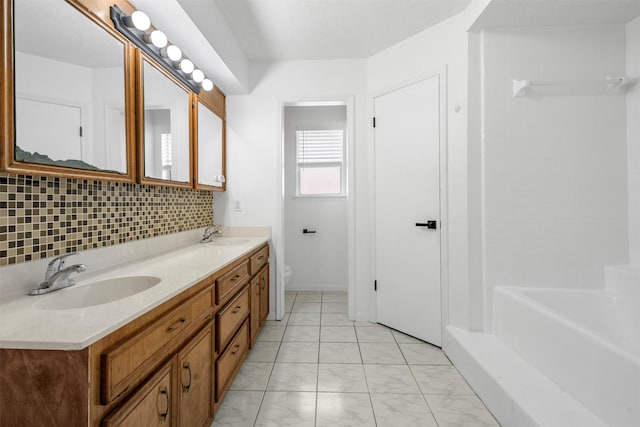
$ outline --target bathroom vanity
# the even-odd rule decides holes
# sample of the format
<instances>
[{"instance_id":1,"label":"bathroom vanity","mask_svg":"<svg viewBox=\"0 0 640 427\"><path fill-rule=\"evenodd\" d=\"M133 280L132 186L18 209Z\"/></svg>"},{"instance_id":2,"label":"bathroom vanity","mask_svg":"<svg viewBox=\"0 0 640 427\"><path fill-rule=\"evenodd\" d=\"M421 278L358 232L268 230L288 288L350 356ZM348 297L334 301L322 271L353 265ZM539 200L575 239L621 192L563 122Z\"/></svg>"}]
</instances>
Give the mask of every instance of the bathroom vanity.
<instances>
[{"instance_id":1,"label":"bathroom vanity","mask_svg":"<svg viewBox=\"0 0 640 427\"><path fill-rule=\"evenodd\" d=\"M208 244L197 244L107 269L91 277L92 283L82 283L46 296L22 297L3 303L1 309L0 348L0 426L183 426L187 427L208 426L246 356L269 312L269 253L268 238L220 238ZM117 282L117 278L147 277L152 275L160 279L158 283L134 295L104 304L70 308L64 305L75 301L73 294L98 281Z\"/></svg>"}]
</instances>

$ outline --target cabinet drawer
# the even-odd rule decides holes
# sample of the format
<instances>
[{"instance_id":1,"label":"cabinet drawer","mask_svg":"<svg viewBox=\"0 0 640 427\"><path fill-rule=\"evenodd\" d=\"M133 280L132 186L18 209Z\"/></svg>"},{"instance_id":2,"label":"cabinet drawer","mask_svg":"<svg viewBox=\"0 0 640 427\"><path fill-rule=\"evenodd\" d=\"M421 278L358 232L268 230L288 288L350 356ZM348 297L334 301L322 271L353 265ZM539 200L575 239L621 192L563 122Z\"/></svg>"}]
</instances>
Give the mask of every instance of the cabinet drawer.
<instances>
[{"instance_id":1,"label":"cabinet drawer","mask_svg":"<svg viewBox=\"0 0 640 427\"><path fill-rule=\"evenodd\" d=\"M172 364L167 364L161 369L122 405L118 407L102 421L101 427L134 427L141 426L158 427L163 426L170 427L173 423L171 376Z\"/></svg>"},{"instance_id":2,"label":"cabinet drawer","mask_svg":"<svg viewBox=\"0 0 640 427\"><path fill-rule=\"evenodd\" d=\"M211 316L213 311L212 292L211 288L199 294L127 339L101 355L102 374L101 393L101 400L103 404L108 404L138 381L152 369L163 358L169 350L186 337L185 331L193 330L206 316Z\"/></svg>"},{"instance_id":3,"label":"cabinet drawer","mask_svg":"<svg viewBox=\"0 0 640 427\"><path fill-rule=\"evenodd\" d=\"M245 288L239 295L226 305L224 309L218 313L216 320L217 331L216 335L217 351L221 352L232 338L234 333L246 318L250 311L249 294L249 288Z\"/></svg>"},{"instance_id":4,"label":"cabinet drawer","mask_svg":"<svg viewBox=\"0 0 640 427\"><path fill-rule=\"evenodd\" d=\"M231 297L238 287L243 285L249 278L249 261L247 260L242 263L216 281L216 304L219 305L223 304Z\"/></svg>"},{"instance_id":5,"label":"cabinet drawer","mask_svg":"<svg viewBox=\"0 0 640 427\"><path fill-rule=\"evenodd\" d=\"M219 402L228 388L246 356L248 348L248 321L245 322L232 341L225 352L219 357L216 363L216 402Z\"/></svg>"},{"instance_id":6,"label":"cabinet drawer","mask_svg":"<svg viewBox=\"0 0 640 427\"><path fill-rule=\"evenodd\" d=\"M250 258L251 275L255 275L260 269L264 265L268 262L269 256L269 249L268 245L261 249Z\"/></svg>"}]
</instances>

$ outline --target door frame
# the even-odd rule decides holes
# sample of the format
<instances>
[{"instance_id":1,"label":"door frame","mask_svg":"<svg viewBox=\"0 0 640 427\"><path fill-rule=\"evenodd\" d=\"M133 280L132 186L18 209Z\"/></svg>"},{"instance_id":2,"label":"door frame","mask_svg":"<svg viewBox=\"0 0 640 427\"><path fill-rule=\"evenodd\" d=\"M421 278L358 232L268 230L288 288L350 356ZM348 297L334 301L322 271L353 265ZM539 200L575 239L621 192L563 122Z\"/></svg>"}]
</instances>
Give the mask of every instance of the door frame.
<instances>
[{"instance_id":1,"label":"door frame","mask_svg":"<svg viewBox=\"0 0 640 427\"><path fill-rule=\"evenodd\" d=\"M276 285L274 290L276 299L276 319L283 319L285 314L284 260L285 248L285 203L284 124L285 115L284 108L290 106L299 106L312 105L319 106L342 105L346 106L346 141L347 171L346 175L347 223L348 283L347 287L348 299L348 318L355 321L356 295L356 275L355 256L356 250L355 227L355 130L354 95L345 95L329 96L323 95L278 100L278 152L278 160L277 187L280 191L280 202L278 206L279 229L276 234L279 242L275 249L276 255Z\"/></svg>"},{"instance_id":2,"label":"door frame","mask_svg":"<svg viewBox=\"0 0 640 427\"><path fill-rule=\"evenodd\" d=\"M440 270L441 306L441 333L444 338L444 330L449 322L449 234L448 187L448 125L447 108L448 103L447 82L447 66L443 65L405 81L370 94L369 106L373 117L375 117L375 99L386 94L390 93L427 79L439 76L440 112L439 165L440 187ZM377 236L376 237L375 186L376 173L375 168L376 160L375 129L372 129L372 153L369 163L373 185L370 191L370 235L373 236L370 255L372 260L370 273L372 278L371 283L376 279L377 266L375 261ZM373 320L377 322L377 293L374 292L372 308Z\"/></svg>"}]
</instances>

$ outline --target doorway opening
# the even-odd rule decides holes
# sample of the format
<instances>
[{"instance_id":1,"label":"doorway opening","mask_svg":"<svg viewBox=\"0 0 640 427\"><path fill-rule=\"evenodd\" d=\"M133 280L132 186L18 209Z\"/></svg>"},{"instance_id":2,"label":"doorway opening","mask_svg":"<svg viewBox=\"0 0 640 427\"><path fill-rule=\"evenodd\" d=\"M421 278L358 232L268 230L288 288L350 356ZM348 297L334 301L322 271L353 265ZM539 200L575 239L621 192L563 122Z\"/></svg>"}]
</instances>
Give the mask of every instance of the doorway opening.
<instances>
[{"instance_id":1,"label":"doorway opening","mask_svg":"<svg viewBox=\"0 0 640 427\"><path fill-rule=\"evenodd\" d=\"M355 242L354 233L353 174L353 103L351 97L326 100L281 102L281 214L282 226L280 236L281 252L277 258L280 290L276 292L277 304L276 317L281 320L290 309L291 302L285 298L286 291L303 291L347 294L347 316L353 320L355 309L354 292L349 292L355 285L353 258Z\"/></svg>"}]
</instances>

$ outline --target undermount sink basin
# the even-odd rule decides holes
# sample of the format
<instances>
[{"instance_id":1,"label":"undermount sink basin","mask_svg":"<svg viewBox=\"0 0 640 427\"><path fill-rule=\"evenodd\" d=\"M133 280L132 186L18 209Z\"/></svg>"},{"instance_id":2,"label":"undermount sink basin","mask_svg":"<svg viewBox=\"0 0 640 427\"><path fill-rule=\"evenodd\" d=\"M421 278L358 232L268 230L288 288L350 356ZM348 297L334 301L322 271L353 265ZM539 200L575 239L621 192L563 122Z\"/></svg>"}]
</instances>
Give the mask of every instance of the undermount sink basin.
<instances>
[{"instance_id":1,"label":"undermount sink basin","mask_svg":"<svg viewBox=\"0 0 640 427\"><path fill-rule=\"evenodd\" d=\"M212 245L219 246L232 246L244 244L250 241L248 239L234 238L218 238L209 243Z\"/></svg>"},{"instance_id":2,"label":"undermount sink basin","mask_svg":"<svg viewBox=\"0 0 640 427\"><path fill-rule=\"evenodd\" d=\"M51 310L61 310L82 308L104 304L122 299L142 292L160 283L161 279L157 277L149 276L128 276L99 281L85 285L77 285L59 291L55 291L38 302L37 306L42 309Z\"/></svg>"}]
</instances>

